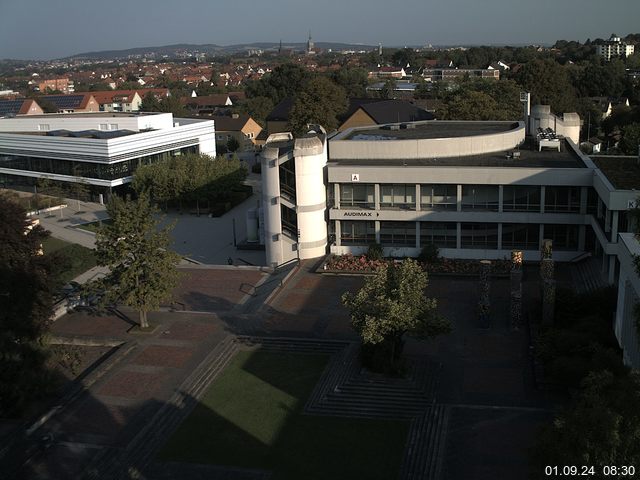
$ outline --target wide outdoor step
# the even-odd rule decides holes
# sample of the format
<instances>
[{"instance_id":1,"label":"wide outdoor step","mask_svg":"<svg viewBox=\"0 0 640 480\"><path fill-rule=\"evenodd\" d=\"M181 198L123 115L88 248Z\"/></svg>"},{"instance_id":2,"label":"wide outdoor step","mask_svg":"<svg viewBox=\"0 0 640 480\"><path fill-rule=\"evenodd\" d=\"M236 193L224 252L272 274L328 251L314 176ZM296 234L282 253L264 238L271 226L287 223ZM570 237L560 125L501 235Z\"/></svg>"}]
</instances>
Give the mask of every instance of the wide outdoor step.
<instances>
[{"instance_id":1,"label":"wide outdoor step","mask_svg":"<svg viewBox=\"0 0 640 480\"><path fill-rule=\"evenodd\" d=\"M449 410L444 405L435 405L421 416L415 419L412 423L410 431L400 478L404 480L438 480L442 461L442 456L445 445L445 434L448 422Z\"/></svg>"},{"instance_id":2,"label":"wide outdoor step","mask_svg":"<svg viewBox=\"0 0 640 480\"><path fill-rule=\"evenodd\" d=\"M226 366L237 350L237 345L232 340L226 339L217 345L202 363L200 368L193 372L164 406L157 411L151 420L140 426L140 431L130 442L125 451L105 451L102 455L98 455L89 467L85 470L83 478L88 479L117 479L122 477L130 465L143 466L163 439L179 425L197 403L198 398L211 382Z\"/></svg>"}]
</instances>

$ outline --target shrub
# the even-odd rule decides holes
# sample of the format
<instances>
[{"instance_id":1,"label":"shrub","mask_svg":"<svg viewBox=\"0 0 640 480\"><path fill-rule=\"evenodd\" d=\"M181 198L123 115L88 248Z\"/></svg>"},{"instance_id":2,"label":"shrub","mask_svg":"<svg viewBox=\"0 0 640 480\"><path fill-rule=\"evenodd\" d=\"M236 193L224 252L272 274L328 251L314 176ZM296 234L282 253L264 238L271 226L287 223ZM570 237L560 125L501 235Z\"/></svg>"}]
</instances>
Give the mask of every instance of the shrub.
<instances>
[{"instance_id":1,"label":"shrub","mask_svg":"<svg viewBox=\"0 0 640 480\"><path fill-rule=\"evenodd\" d=\"M439 250L437 246L430 242L423 246L420 254L418 258L419 261L424 263L431 264L439 262Z\"/></svg>"},{"instance_id":2,"label":"shrub","mask_svg":"<svg viewBox=\"0 0 640 480\"><path fill-rule=\"evenodd\" d=\"M366 255L369 260L376 261L382 260L384 258L382 245L377 243L374 243L369 245L368 250Z\"/></svg>"}]
</instances>

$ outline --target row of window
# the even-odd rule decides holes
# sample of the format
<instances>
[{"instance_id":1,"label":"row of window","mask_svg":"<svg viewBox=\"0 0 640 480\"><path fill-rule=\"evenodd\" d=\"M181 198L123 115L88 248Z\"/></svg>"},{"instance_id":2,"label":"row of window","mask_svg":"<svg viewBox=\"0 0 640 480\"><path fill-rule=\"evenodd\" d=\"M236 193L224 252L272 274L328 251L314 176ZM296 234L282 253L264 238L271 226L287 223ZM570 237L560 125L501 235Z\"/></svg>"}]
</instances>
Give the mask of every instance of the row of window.
<instances>
[{"instance_id":1,"label":"row of window","mask_svg":"<svg viewBox=\"0 0 640 480\"><path fill-rule=\"evenodd\" d=\"M140 165L152 164L172 156L189 153L197 153L198 146L184 148L170 152L165 152L108 164L97 163L26 156L6 155L0 155L0 167L5 168L71 176L91 179L114 180L132 175L136 168Z\"/></svg>"},{"instance_id":2,"label":"row of window","mask_svg":"<svg viewBox=\"0 0 640 480\"><path fill-rule=\"evenodd\" d=\"M502 211L525 212L541 212L541 186L517 186L507 185L503 187ZM420 209L425 210L457 210L457 184L425 184L420 186ZM462 185L461 210L499 211L499 187L495 185ZM545 212L553 212L580 213L580 187L547 186L545 190ZM416 186L411 184L380 184L380 209L401 209L416 210ZM340 184L340 208L352 208L375 209L375 184Z\"/></svg>"},{"instance_id":3,"label":"row of window","mask_svg":"<svg viewBox=\"0 0 640 480\"><path fill-rule=\"evenodd\" d=\"M511 249L536 250L539 248L540 224L512 224L502 223L502 249ZM498 223L461 223L461 248L498 249ZM420 245L431 243L440 248L457 248L457 222L419 222ZM416 247L416 222L406 222L380 221L380 244L389 247ZM348 246L368 245L376 242L375 221L340 221L341 232L340 237L341 245ZM553 240L554 249L563 250L578 250L578 225L566 225L544 224L544 237Z\"/></svg>"}]
</instances>

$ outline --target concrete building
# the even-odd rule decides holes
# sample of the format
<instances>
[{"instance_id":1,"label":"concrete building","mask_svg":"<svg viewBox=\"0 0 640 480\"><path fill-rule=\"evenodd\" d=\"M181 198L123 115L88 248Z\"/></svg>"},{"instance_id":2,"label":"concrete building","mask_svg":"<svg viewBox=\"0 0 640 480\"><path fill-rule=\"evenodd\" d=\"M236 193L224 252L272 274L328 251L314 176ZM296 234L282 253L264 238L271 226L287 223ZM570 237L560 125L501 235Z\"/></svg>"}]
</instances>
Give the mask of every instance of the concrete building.
<instances>
[{"instance_id":1,"label":"concrete building","mask_svg":"<svg viewBox=\"0 0 640 480\"><path fill-rule=\"evenodd\" d=\"M110 112L136 112L140 110L140 105L142 102L142 98L137 90L115 90L111 91L99 91L91 92L99 106L99 111Z\"/></svg>"},{"instance_id":2,"label":"concrete building","mask_svg":"<svg viewBox=\"0 0 640 480\"><path fill-rule=\"evenodd\" d=\"M270 136L262 153L264 239L268 264L279 264L295 258L313 258L327 254L364 254L372 242L381 244L387 257L417 256L425 245L435 244L443 257L475 259L507 259L513 249L522 250L526 261L538 261L543 239L552 239L554 260L563 262L576 261L589 255L597 258L607 281L634 287L622 291L620 302L633 306L640 295L640 283L631 267L630 255L640 248L632 234L628 239L618 234L630 231L628 209L635 204L640 176L636 158L629 161L636 166L616 164L609 158L589 158L577 148L580 120L576 114L552 115L546 107L534 106L527 121L493 122L428 121L353 128L327 139L323 131L295 139L285 133ZM640 367L640 346L629 325L633 312L629 305L619 312L617 331L627 363Z\"/></svg>"},{"instance_id":3,"label":"concrete building","mask_svg":"<svg viewBox=\"0 0 640 480\"><path fill-rule=\"evenodd\" d=\"M214 121L190 119L174 119L170 113L147 114L85 113L81 114L49 114L0 119L0 184L6 187L22 188L34 185L38 179L45 178L57 182L81 182L88 185L96 198L100 194L107 195L131 182L134 170L140 165L156 162L167 157L193 152L216 156Z\"/></svg>"},{"instance_id":4,"label":"concrete building","mask_svg":"<svg viewBox=\"0 0 640 480\"><path fill-rule=\"evenodd\" d=\"M38 83L38 89L41 93L45 93L48 91L58 91L64 94L70 94L75 92L74 82L66 78L58 78L52 79L44 80Z\"/></svg>"},{"instance_id":5,"label":"concrete building","mask_svg":"<svg viewBox=\"0 0 640 480\"><path fill-rule=\"evenodd\" d=\"M596 46L596 53L607 61L612 60L610 58L627 57L634 54L634 45L622 42L620 37L615 34L612 34L608 41Z\"/></svg>"}]
</instances>

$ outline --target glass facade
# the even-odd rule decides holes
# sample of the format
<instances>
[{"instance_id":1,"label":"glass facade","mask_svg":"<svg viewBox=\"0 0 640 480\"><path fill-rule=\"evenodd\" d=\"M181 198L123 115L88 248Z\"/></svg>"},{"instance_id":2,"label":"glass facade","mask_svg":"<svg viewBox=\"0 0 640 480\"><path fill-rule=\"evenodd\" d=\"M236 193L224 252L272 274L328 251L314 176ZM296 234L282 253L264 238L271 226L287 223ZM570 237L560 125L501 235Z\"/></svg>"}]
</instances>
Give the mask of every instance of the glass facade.
<instances>
[{"instance_id":1,"label":"glass facade","mask_svg":"<svg viewBox=\"0 0 640 480\"><path fill-rule=\"evenodd\" d=\"M578 234L579 228L577 225L557 224L544 224L544 238L553 240L553 250L578 250Z\"/></svg>"},{"instance_id":2,"label":"glass facade","mask_svg":"<svg viewBox=\"0 0 640 480\"><path fill-rule=\"evenodd\" d=\"M579 213L580 209L580 187L548 186L545 189L545 213Z\"/></svg>"},{"instance_id":3,"label":"glass facade","mask_svg":"<svg viewBox=\"0 0 640 480\"><path fill-rule=\"evenodd\" d=\"M415 194L416 190L415 185L407 184L398 184L386 185L380 185L380 207L387 209L415 209Z\"/></svg>"},{"instance_id":4,"label":"glass facade","mask_svg":"<svg viewBox=\"0 0 640 480\"><path fill-rule=\"evenodd\" d=\"M422 247L430 243L433 244L439 248L456 248L457 244L457 222L420 222L420 242Z\"/></svg>"},{"instance_id":5,"label":"glass facade","mask_svg":"<svg viewBox=\"0 0 640 480\"><path fill-rule=\"evenodd\" d=\"M296 199L296 190L295 167L295 160L290 160L279 165L279 175L281 195L285 198L295 203Z\"/></svg>"},{"instance_id":6,"label":"glass facade","mask_svg":"<svg viewBox=\"0 0 640 480\"><path fill-rule=\"evenodd\" d=\"M539 212L541 207L540 203L541 195L541 188L538 186L511 186L507 185L503 187L503 211Z\"/></svg>"},{"instance_id":7,"label":"glass facade","mask_svg":"<svg viewBox=\"0 0 640 480\"><path fill-rule=\"evenodd\" d=\"M416 247L416 222L411 222L384 221L380 223L380 242L383 246L390 247Z\"/></svg>"},{"instance_id":8,"label":"glass facade","mask_svg":"<svg viewBox=\"0 0 640 480\"><path fill-rule=\"evenodd\" d=\"M540 231L539 224L514 224L502 223L502 249L509 249L534 250L539 250L539 233Z\"/></svg>"},{"instance_id":9,"label":"glass facade","mask_svg":"<svg viewBox=\"0 0 640 480\"><path fill-rule=\"evenodd\" d=\"M497 185L462 185L462 210L498 211L499 207L499 189Z\"/></svg>"},{"instance_id":10,"label":"glass facade","mask_svg":"<svg viewBox=\"0 0 640 480\"><path fill-rule=\"evenodd\" d=\"M449 184L423 184L420 188L420 201L421 209L428 210L449 210L453 211L457 210L457 185Z\"/></svg>"},{"instance_id":11,"label":"glass facade","mask_svg":"<svg viewBox=\"0 0 640 480\"><path fill-rule=\"evenodd\" d=\"M341 208L356 208L375 209L375 202L374 195L375 189L373 184L340 184L340 200Z\"/></svg>"},{"instance_id":12,"label":"glass facade","mask_svg":"<svg viewBox=\"0 0 640 480\"><path fill-rule=\"evenodd\" d=\"M498 243L498 224L484 223L461 223L461 248L486 249L497 249Z\"/></svg>"},{"instance_id":13,"label":"glass facade","mask_svg":"<svg viewBox=\"0 0 640 480\"><path fill-rule=\"evenodd\" d=\"M37 157L0 154L0 167L10 169L23 170L42 173L81 177L89 179L112 180L132 176L135 169L139 166L158 162L176 155L190 153L197 153L199 147L193 146L167 152L111 163L97 163L74 160L66 160Z\"/></svg>"},{"instance_id":14,"label":"glass facade","mask_svg":"<svg viewBox=\"0 0 640 480\"><path fill-rule=\"evenodd\" d=\"M340 236L341 245L349 246L368 245L376 242L375 227L375 222L371 221L342 221L340 224L341 229Z\"/></svg>"},{"instance_id":15,"label":"glass facade","mask_svg":"<svg viewBox=\"0 0 640 480\"><path fill-rule=\"evenodd\" d=\"M292 209L281 204L281 214L282 230L283 234L292 239L297 241L298 237L297 216L296 212Z\"/></svg>"}]
</instances>

